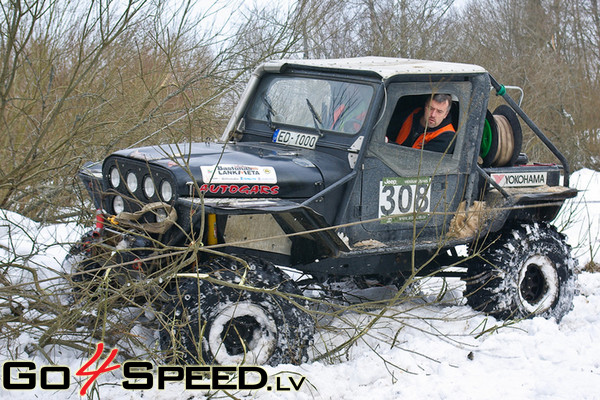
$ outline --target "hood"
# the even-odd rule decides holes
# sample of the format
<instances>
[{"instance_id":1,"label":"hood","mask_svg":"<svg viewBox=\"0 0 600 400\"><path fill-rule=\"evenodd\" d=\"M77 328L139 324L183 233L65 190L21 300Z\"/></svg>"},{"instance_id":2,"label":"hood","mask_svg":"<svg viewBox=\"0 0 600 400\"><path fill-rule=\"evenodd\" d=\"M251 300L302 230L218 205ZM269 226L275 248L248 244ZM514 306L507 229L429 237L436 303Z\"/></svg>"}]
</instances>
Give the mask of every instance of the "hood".
<instances>
[{"instance_id":1,"label":"hood","mask_svg":"<svg viewBox=\"0 0 600 400\"><path fill-rule=\"evenodd\" d=\"M273 197L298 199L311 197L351 171L348 162L327 154L313 150L297 149L269 143L195 143L191 144L166 145L124 150L114 153L108 160L114 157L132 159L139 163L168 172L173 178L178 196L190 196L195 181L198 189L208 197Z\"/></svg>"}]
</instances>

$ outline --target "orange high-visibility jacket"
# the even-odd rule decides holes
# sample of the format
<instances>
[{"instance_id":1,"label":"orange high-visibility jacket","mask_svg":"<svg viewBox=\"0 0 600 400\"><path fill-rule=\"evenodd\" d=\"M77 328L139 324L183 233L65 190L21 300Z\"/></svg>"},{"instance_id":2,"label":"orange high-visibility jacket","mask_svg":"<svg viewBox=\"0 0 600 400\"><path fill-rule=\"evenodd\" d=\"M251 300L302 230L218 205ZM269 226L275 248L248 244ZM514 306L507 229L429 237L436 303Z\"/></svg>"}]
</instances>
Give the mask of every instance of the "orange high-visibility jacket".
<instances>
[{"instance_id":1,"label":"orange high-visibility jacket","mask_svg":"<svg viewBox=\"0 0 600 400\"><path fill-rule=\"evenodd\" d=\"M435 138L446 132L456 132L452 124L448 122L448 124L431 131L427 131L422 134L417 138L411 148L422 149L425 144L426 144ZM423 108L417 108L409 115L403 123L401 128L396 138L396 143L401 145L408 138L412 128L413 124L414 116Z\"/></svg>"}]
</instances>

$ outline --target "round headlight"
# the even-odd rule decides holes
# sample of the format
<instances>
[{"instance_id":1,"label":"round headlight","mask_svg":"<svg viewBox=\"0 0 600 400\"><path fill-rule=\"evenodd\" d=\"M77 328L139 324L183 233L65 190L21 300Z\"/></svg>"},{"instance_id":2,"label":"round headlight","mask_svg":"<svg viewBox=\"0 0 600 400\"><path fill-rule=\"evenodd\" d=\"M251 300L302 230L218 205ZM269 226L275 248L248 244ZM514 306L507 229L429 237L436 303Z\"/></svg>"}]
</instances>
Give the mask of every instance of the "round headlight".
<instances>
[{"instance_id":1,"label":"round headlight","mask_svg":"<svg viewBox=\"0 0 600 400\"><path fill-rule=\"evenodd\" d=\"M138 181L136 176L133 172L129 172L127 176L127 186L130 192L132 193L136 191L138 186Z\"/></svg>"},{"instance_id":2,"label":"round headlight","mask_svg":"<svg viewBox=\"0 0 600 400\"><path fill-rule=\"evenodd\" d=\"M113 188L117 188L119 186L120 182L120 174L117 168L118 167L112 167L109 172L110 182Z\"/></svg>"},{"instance_id":3,"label":"round headlight","mask_svg":"<svg viewBox=\"0 0 600 400\"><path fill-rule=\"evenodd\" d=\"M113 200L113 211L116 213L114 214L119 214L124 211L125 207L123 198L120 196L115 196L115 198Z\"/></svg>"},{"instance_id":4,"label":"round headlight","mask_svg":"<svg viewBox=\"0 0 600 400\"><path fill-rule=\"evenodd\" d=\"M143 181L143 186L145 195L149 198L153 197L155 193L155 188L153 179L149 176L146 176Z\"/></svg>"},{"instance_id":5,"label":"round headlight","mask_svg":"<svg viewBox=\"0 0 600 400\"><path fill-rule=\"evenodd\" d=\"M162 182L161 187L161 196L163 200L163 201L168 202L172 199L173 195L173 191L172 186L169 181L164 181Z\"/></svg>"}]
</instances>

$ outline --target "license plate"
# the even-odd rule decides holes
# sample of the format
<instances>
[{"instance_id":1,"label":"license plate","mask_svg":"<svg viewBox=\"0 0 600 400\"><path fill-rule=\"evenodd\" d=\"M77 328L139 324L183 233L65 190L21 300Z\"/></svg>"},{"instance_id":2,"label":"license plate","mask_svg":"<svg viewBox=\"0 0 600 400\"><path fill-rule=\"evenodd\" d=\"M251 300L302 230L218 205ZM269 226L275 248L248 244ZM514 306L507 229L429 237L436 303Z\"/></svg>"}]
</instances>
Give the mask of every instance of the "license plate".
<instances>
[{"instance_id":1,"label":"license plate","mask_svg":"<svg viewBox=\"0 0 600 400\"><path fill-rule=\"evenodd\" d=\"M303 133L288 131L277 129L273 135L273 142L288 145L305 148L311 149L315 149L319 137L318 135Z\"/></svg>"}]
</instances>

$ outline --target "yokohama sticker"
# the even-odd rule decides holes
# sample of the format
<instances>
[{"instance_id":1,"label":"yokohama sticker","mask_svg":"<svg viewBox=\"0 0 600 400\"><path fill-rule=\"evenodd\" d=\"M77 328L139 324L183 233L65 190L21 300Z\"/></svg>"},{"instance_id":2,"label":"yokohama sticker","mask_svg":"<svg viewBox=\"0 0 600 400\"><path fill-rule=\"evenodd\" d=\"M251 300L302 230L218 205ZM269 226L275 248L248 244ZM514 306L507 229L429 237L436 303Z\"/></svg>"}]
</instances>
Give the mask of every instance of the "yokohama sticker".
<instances>
[{"instance_id":1,"label":"yokohama sticker","mask_svg":"<svg viewBox=\"0 0 600 400\"><path fill-rule=\"evenodd\" d=\"M204 182L217 183L259 183L272 184L277 183L277 178L275 169L273 167L265 166L255 166L231 164L221 164L214 166L201 166L202 177Z\"/></svg>"},{"instance_id":2,"label":"yokohama sticker","mask_svg":"<svg viewBox=\"0 0 600 400\"><path fill-rule=\"evenodd\" d=\"M541 186L547 183L547 172L531 172L527 173L516 173L494 174L490 175L498 185L502 187L528 187Z\"/></svg>"}]
</instances>

